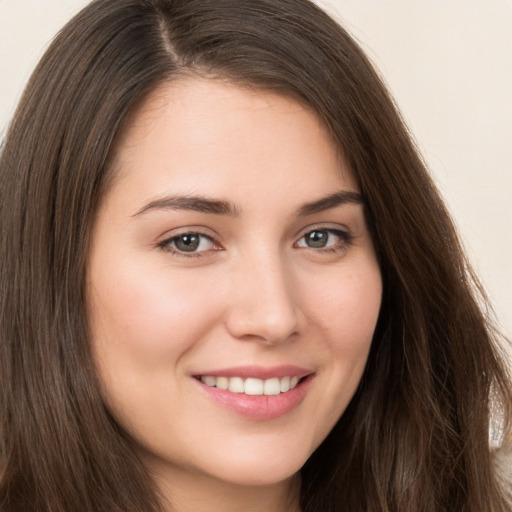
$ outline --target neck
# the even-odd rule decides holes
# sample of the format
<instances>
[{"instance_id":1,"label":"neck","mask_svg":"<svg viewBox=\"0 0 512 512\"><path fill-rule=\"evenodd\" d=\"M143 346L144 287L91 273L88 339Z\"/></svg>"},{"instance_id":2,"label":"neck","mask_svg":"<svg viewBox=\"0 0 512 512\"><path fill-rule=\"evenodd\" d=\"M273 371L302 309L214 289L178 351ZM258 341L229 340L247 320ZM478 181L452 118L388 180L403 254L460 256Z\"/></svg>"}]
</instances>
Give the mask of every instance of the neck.
<instances>
[{"instance_id":1,"label":"neck","mask_svg":"<svg viewBox=\"0 0 512 512\"><path fill-rule=\"evenodd\" d=\"M300 492L300 479L299 474L285 481L271 484L259 485L242 485L219 481L207 475L184 471L175 472L168 470L164 472L160 471L155 472L157 484L167 504L165 510L171 512L220 512L238 512L242 510L246 512L300 512L299 498Z\"/></svg>"}]
</instances>

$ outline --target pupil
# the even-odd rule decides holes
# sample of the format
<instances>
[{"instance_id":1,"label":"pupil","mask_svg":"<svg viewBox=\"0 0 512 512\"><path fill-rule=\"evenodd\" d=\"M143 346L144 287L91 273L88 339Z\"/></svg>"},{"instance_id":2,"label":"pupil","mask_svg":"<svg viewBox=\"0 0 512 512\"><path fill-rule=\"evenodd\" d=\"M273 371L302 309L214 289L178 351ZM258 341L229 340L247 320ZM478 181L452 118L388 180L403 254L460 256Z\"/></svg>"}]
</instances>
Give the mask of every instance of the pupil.
<instances>
[{"instance_id":1,"label":"pupil","mask_svg":"<svg viewBox=\"0 0 512 512\"><path fill-rule=\"evenodd\" d=\"M175 244L176 248L181 251L189 252L193 252L198 248L200 241L200 237L195 234L186 234L188 235L183 235L176 239Z\"/></svg>"},{"instance_id":2,"label":"pupil","mask_svg":"<svg viewBox=\"0 0 512 512\"><path fill-rule=\"evenodd\" d=\"M328 237L327 232L323 231L314 231L310 233L306 236L308 246L314 248L320 248L325 247Z\"/></svg>"}]
</instances>

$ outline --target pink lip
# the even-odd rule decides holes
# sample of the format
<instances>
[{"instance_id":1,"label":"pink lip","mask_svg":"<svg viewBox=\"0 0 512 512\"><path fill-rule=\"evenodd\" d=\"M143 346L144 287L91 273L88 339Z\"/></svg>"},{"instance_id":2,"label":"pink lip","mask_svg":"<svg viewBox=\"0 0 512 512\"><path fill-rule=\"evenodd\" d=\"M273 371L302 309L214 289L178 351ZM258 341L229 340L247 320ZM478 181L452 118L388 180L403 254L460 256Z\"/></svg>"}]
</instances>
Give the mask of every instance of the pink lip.
<instances>
[{"instance_id":1,"label":"pink lip","mask_svg":"<svg viewBox=\"0 0 512 512\"><path fill-rule=\"evenodd\" d=\"M265 367L253 365L251 366L246 366L234 367L216 370L207 370L194 374L197 376L212 376L217 377L221 376L230 377L255 378L264 380L276 377L281 378L289 376L292 377L296 376L300 378L304 377L313 373L314 371L292 365L282 365L270 367Z\"/></svg>"},{"instance_id":2,"label":"pink lip","mask_svg":"<svg viewBox=\"0 0 512 512\"><path fill-rule=\"evenodd\" d=\"M264 379L275 377L296 376L302 379L295 388L287 392L271 396L263 395L255 396L232 392L205 385L196 377L195 381L206 395L218 404L239 415L252 420L269 420L281 417L298 407L305 398L310 384L315 374L308 370L294 366L282 366L271 368L266 368L254 366L245 366L215 371L208 371L199 375L232 377L237 376L244 378L250 377Z\"/></svg>"}]
</instances>

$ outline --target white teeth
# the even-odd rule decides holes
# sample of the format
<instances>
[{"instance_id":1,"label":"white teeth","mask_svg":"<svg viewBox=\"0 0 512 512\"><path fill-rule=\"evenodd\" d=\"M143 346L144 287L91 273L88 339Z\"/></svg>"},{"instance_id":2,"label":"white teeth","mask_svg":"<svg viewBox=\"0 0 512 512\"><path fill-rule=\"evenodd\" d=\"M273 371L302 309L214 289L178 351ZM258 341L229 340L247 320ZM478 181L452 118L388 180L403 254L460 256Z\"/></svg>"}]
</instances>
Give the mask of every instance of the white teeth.
<instances>
[{"instance_id":1,"label":"white teeth","mask_svg":"<svg viewBox=\"0 0 512 512\"><path fill-rule=\"evenodd\" d=\"M285 392L289 391L290 387L290 377L284 377L280 382L280 390L281 392Z\"/></svg>"},{"instance_id":2,"label":"white teeth","mask_svg":"<svg viewBox=\"0 0 512 512\"><path fill-rule=\"evenodd\" d=\"M214 387L216 386L216 381L217 381L216 377L210 376L206 376L201 378L202 382L206 384L207 386Z\"/></svg>"},{"instance_id":3,"label":"white teeth","mask_svg":"<svg viewBox=\"0 0 512 512\"><path fill-rule=\"evenodd\" d=\"M217 377L216 380L216 387L223 390L227 390L229 387L229 379L226 377Z\"/></svg>"},{"instance_id":4,"label":"white teeth","mask_svg":"<svg viewBox=\"0 0 512 512\"><path fill-rule=\"evenodd\" d=\"M272 378L264 380L255 378L250 378L244 379L240 377L224 377L202 376L201 380L205 385L223 390L228 390L235 393L244 393L248 395L264 395L271 396L286 392L296 387L300 379L296 376L292 377L287 376L282 378Z\"/></svg>"},{"instance_id":5,"label":"white teeth","mask_svg":"<svg viewBox=\"0 0 512 512\"><path fill-rule=\"evenodd\" d=\"M238 377L233 377L229 379L229 388L228 386L229 391L236 393L244 393L244 382L242 378Z\"/></svg>"},{"instance_id":6,"label":"white teeth","mask_svg":"<svg viewBox=\"0 0 512 512\"><path fill-rule=\"evenodd\" d=\"M277 378L272 378L264 381L263 390L263 394L266 395L276 395L280 394L280 380Z\"/></svg>"},{"instance_id":7,"label":"white teeth","mask_svg":"<svg viewBox=\"0 0 512 512\"><path fill-rule=\"evenodd\" d=\"M260 379L253 378L249 378L245 380L245 394L250 395L263 395L264 387L264 381Z\"/></svg>"}]
</instances>

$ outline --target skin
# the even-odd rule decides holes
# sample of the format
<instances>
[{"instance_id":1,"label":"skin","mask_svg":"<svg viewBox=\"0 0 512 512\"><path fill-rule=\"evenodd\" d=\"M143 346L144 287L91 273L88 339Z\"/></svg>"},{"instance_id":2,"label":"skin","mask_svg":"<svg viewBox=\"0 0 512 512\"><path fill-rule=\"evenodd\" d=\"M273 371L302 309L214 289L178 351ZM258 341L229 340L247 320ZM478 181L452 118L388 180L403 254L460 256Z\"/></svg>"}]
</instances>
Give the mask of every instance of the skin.
<instances>
[{"instance_id":1,"label":"skin","mask_svg":"<svg viewBox=\"0 0 512 512\"><path fill-rule=\"evenodd\" d=\"M380 306L382 287L380 273L361 203L350 202L299 214L303 206L340 191L358 193L356 181L322 125L311 111L294 101L272 93L251 91L219 80L189 79L161 86L135 111L116 147L114 158L115 179L101 204L93 229L88 268L88 297L93 349L107 400L116 418L132 434L142 458L178 511L273 511L298 510L299 469L336 423L355 392L365 366ZM308 370L312 375L304 398L292 411L273 419L255 421L212 401L196 377L212 371L246 365L269 367L292 364ZM236 215L160 207L158 201L167 196L193 196L229 202ZM199 246L193 253L180 251L183 233L201 233ZM316 230L325 240L325 247L313 246L309 234Z\"/></svg>"}]
</instances>

